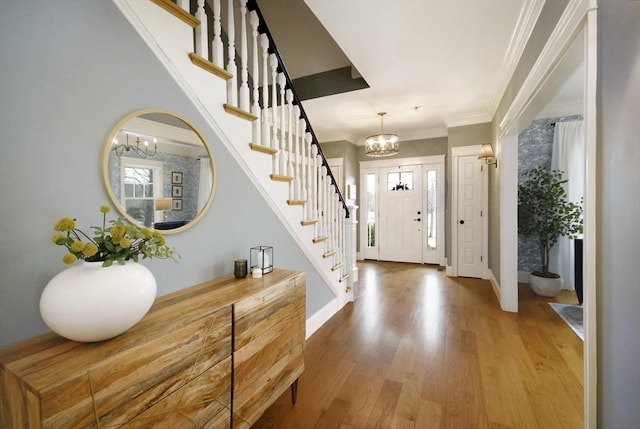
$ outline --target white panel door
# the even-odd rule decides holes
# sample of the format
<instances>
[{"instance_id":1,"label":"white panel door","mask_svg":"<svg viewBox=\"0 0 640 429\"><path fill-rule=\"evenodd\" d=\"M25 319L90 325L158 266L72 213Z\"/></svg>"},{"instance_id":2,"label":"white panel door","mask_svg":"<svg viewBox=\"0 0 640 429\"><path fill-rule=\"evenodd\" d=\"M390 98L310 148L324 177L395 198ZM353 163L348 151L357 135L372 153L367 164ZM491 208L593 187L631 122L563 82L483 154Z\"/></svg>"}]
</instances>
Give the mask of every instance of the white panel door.
<instances>
[{"instance_id":1,"label":"white panel door","mask_svg":"<svg viewBox=\"0 0 640 429\"><path fill-rule=\"evenodd\" d=\"M422 166L403 166L403 167L383 168L379 169L379 195L380 199L379 218L379 229L380 233L379 246L379 259L387 261L422 263L422 228L424 217L422 206Z\"/></svg>"},{"instance_id":2,"label":"white panel door","mask_svg":"<svg viewBox=\"0 0 640 429\"><path fill-rule=\"evenodd\" d=\"M482 230L483 226L482 213L483 198L482 193L482 162L474 155L458 157L458 192L457 211L458 215L457 226L457 235L458 239L457 246L457 265L458 275L464 277L473 277L482 278L482 251L483 247L482 238Z\"/></svg>"}]
</instances>

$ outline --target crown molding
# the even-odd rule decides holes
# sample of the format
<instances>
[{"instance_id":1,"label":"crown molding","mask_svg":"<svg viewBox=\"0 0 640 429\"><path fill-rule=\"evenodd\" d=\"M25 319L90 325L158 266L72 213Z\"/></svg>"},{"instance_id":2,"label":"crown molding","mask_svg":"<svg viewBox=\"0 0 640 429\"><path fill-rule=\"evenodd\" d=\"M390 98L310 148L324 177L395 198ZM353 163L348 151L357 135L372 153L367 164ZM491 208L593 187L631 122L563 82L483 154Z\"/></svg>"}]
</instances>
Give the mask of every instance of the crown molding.
<instances>
[{"instance_id":1,"label":"crown molding","mask_svg":"<svg viewBox=\"0 0 640 429\"><path fill-rule=\"evenodd\" d=\"M415 131L408 134L406 133L397 133L400 138L400 142L446 137L448 136L448 127L435 127L428 129ZM360 146L364 145L366 137L358 137L348 134L342 134L338 133L334 134L326 133L327 134L320 133L316 133L319 143L328 143L340 141L345 141Z\"/></svg>"},{"instance_id":2,"label":"crown molding","mask_svg":"<svg viewBox=\"0 0 640 429\"><path fill-rule=\"evenodd\" d=\"M492 121L491 115L484 113L474 113L470 114L453 116L445 119L447 127L450 128L462 126L473 125L483 123L487 123Z\"/></svg>"},{"instance_id":3,"label":"crown molding","mask_svg":"<svg viewBox=\"0 0 640 429\"><path fill-rule=\"evenodd\" d=\"M545 0L525 0L523 7L511 39L502 65L499 69L500 71L496 85L490 98L489 109L489 115L493 117L508 85L519 62L539 16L545 3Z\"/></svg>"},{"instance_id":4,"label":"crown molding","mask_svg":"<svg viewBox=\"0 0 640 429\"><path fill-rule=\"evenodd\" d=\"M550 72L569 46L569 42L580 30L588 11L594 8L594 2L589 0L578 0L569 2L528 75L501 121L498 128L501 136L511 133L511 127L516 125L517 120L525 111L534 95L544 83Z\"/></svg>"}]
</instances>

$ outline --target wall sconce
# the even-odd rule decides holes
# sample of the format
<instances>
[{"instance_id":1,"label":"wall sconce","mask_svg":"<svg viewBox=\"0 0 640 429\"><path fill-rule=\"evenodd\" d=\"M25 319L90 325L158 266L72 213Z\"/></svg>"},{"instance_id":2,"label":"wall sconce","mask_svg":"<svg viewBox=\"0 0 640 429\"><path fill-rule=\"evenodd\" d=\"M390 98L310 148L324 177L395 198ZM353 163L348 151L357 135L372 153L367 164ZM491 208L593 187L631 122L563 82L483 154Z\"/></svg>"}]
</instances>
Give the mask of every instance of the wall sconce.
<instances>
[{"instance_id":1,"label":"wall sconce","mask_svg":"<svg viewBox=\"0 0 640 429\"><path fill-rule=\"evenodd\" d=\"M478 159L483 159L487 165L493 165L497 166L498 161L494 154L494 152L491 143L483 143L481 147L480 151L478 155Z\"/></svg>"},{"instance_id":2,"label":"wall sconce","mask_svg":"<svg viewBox=\"0 0 640 429\"><path fill-rule=\"evenodd\" d=\"M172 198L159 198L155 199L155 209L159 211L163 211L163 220L166 221L167 219L167 211L170 211L172 208Z\"/></svg>"}]
</instances>

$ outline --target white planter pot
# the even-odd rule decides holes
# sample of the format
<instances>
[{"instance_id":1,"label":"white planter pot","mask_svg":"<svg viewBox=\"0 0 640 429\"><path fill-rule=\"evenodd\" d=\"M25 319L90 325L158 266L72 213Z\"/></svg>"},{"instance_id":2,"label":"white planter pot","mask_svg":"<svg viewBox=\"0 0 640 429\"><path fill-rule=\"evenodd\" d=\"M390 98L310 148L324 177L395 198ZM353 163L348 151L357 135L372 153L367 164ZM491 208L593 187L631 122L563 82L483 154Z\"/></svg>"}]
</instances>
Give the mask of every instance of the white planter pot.
<instances>
[{"instance_id":1,"label":"white planter pot","mask_svg":"<svg viewBox=\"0 0 640 429\"><path fill-rule=\"evenodd\" d=\"M541 296L549 297L553 297L559 294L562 289L563 283L562 278L551 278L541 277L531 274L529 276L529 282L531 287L535 293Z\"/></svg>"},{"instance_id":2,"label":"white planter pot","mask_svg":"<svg viewBox=\"0 0 640 429\"><path fill-rule=\"evenodd\" d=\"M157 285L153 274L143 265L133 262L128 262L124 265L115 264L104 269L101 262L82 262L59 273L47 284L41 296L40 303L41 316L49 328L60 335L71 340L86 342L101 341L117 336L135 325L149 310L156 296Z\"/></svg>"}]
</instances>

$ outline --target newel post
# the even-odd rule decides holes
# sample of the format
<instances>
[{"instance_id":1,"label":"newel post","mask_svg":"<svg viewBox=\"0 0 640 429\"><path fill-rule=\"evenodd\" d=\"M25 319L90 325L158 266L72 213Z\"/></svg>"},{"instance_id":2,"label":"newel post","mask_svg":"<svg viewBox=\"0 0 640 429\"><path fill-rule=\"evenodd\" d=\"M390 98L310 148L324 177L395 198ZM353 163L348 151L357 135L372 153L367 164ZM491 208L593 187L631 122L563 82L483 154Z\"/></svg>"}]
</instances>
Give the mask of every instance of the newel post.
<instances>
[{"instance_id":1,"label":"newel post","mask_svg":"<svg viewBox=\"0 0 640 429\"><path fill-rule=\"evenodd\" d=\"M356 205L349 205L348 209L351 217L345 219L345 231L344 244L345 258L346 272L349 276L347 280L348 289L346 298L347 302L354 301L354 291L355 285L358 280L358 272L356 251L357 247L357 236L356 232L358 223L357 218L357 209L360 207Z\"/></svg>"}]
</instances>

